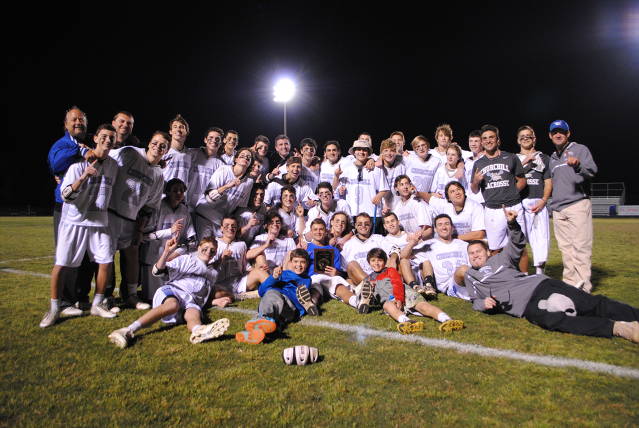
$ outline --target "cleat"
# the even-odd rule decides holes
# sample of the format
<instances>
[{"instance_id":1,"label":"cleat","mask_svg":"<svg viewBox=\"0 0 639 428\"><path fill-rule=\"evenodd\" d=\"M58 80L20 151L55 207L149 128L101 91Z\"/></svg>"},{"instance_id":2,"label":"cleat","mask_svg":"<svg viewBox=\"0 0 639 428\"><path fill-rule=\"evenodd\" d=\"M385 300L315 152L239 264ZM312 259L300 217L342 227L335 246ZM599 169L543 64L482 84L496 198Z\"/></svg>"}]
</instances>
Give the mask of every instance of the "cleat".
<instances>
[{"instance_id":1,"label":"cleat","mask_svg":"<svg viewBox=\"0 0 639 428\"><path fill-rule=\"evenodd\" d=\"M83 311L89 311L91 307L91 303L88 301L83 301L85 300L76 302L74 306L79 309Z\"/></svg>"},{"instance_id":2,"label":"cleat","mask_svg":"<svg viewBox=\"0 0 639 428\"><path fill-rule=\"evenodd\" d=\"M409 334L421 331L424 329L424 323L421 321L410 320L408 321L397 324L397 328L400 333L405 334Z\"/></svg>"},{"instance_id":3,"label":"cleat","mask_svg":"<svg viewBox=\"0 0 639 428\"><path fill-rule=\"evenodd\" d=\"M451 320L444 321L446 322L440 324L438 328L441 332L447 333L448 332L460 330L464 328L464 322L461 320L457 320L451 319Z\"/></svg>"},{"instance_id":4,"label":"cleat","mask_svg":"<svg viewBox=\"0 0 639 428\"><path fill-rule=\"evenodd\" d=\"M127 297L126 302L127 306L134 308L138 310L147 310L151 308L151 307L152 306L147 303L140 301L138 297L134 295Z\"/></svg>"},{"instance_id":5,"label":"cleat","mask_svg":"<svg viewBox=\"0 0 639 428\"><path fill-rule=\"evenodd\" d=\"M254 344L258 344L262 342L265 337L265 333L260 329L256 329L249 331L243 331L236 333L236 341L242 343Z\"/></svg>"},{"instance_id":6,"label":"cleat","mask_svg":"<svg viewBox=\"0 0 639 428\"><path fill-rule=\"evenodd\" d=\"M357 309L359 314L365 314L369 312L370 301L373 296L373 287L369 280L363 280Z\"/></svg>"},{"instance_id":7,"label":"cleat","mask_svg":"<svg viewBox=\"0 0 639 428\"><path fill-rule=\"evenodd\" d=\"M80 309L79 309L74 306L66 306L60 313L61 316L70 317L75 317L82 316L84 312Z\"/></svg>"},{"instance_id":8,"label":"cleat","mask_svg":"<svg viewBox=\"0 0 639 428\"><path fill-rule=\"evenodd\" d=\"M115 305L115 299L112 297L106 297L104 301L104 306L111 312L115 314L119 313L121 310L121 308Z\"/></svg>"},{"instance_id":9,"label":"cleat","mask_svg":"<svg viewBox=\"0 0 639 428\"><path fill-rule=\"evenodd\" d=\"M103 304L98 304L100 305L94 305L91 307L90 314L94 316L98 316L104 318L115 318L117 315L109 311Z\"/></svg>"},{"instance_id":10,"label":"cleat","mask_svg":"<svg viewBox=\"0 0 639 428\"><path fill-rule=\"evenodd\" d=\"M306 312L310 315L315 316L320 315L316 305L313 303L309 289L303 285L298 285L296 292L296 296L299 302L303 307Z\"/></svg>"},{"instance_id":11,"label":"cleat","mask_svg":"<svg viewBox=\"0 0 639 428\"><path fill-rule=\"evenodd\" d=\"M229 320L226 318L222 318L210 324L206 325L202 325L193 330L190 338L190 342L194 344L200 343L209 340L219 337L224 334L228 328L230 324Z\"/></svg>"},{"instance_id":12,"label":"cleat","mask_svg":"<svg viewBox=\"0 0 639 428\"><path fill-rule=\"evenodd\" d=\"M39 325L42 328L50 327L50 326L54 325L59 318L60 312L58 311L53 311L49 310L45 315Z\"/></svg>"},{"instance_id":13,"label":"cleat","mask_svg":"<svg viewBox=\"0 0 639 428\"><path fill-rule=\"evenodd\" d=\"M113 343L119 348L123 349L129 346L134 337L134 335L129 329L125 327L114 331L108 335L109 340Z\"/></svg>"},{"instance_id":14,"label":"cleat","mask_svg":"<svg viewBox=\"0 0 639 428\"><path fill-rule=\"evenodd\" d=\"M277 327L275 320L269 317L263 317L246 321L245 328L248 332L256 329L260 329L266 334L272 333L276 331Z\"/></svg>"},{"instance_id":15,"label":"cleat","mask_svg":"<svg viewBox=\"0 0 639 428\"><path fill-rule=\"evenodd\" d=\"M414 288L415 291L423 296L426 300L430 300L436 298L437 294L437 292L433 285L428 281L425 281L423 285L416 285Z\"/></svg>"}]
</instances>

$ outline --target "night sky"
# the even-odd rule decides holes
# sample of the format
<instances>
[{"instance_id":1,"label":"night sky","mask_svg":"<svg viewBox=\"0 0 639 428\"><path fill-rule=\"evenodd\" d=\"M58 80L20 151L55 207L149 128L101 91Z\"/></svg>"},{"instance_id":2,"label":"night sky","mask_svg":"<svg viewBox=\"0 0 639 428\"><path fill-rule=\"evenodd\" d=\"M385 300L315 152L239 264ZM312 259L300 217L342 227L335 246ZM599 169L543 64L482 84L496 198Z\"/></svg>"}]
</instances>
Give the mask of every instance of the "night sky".
<instances>
[{"instance_id":1,"label":"night sky","mask_svg":"<svg viewBox=\"0 0 639 428\"><path fill-rule=\"evenodd\" d=\"M240 145L250 145L258 133L272 138L282 131L282 105L272 102L272 85L282 74L291 77L298 83L298 95L288 106L288 133L293 143L310 136L320 143L336 138L346 150L361 131L370 131L376 144L395 130L402 130L409 140L422 133L432 141L435 126L450 122L458 142L466 149L468 132L490 122L501 129L503 150L516 151L515 130L526 123L536 128L538 149L550 154L552 146L547 136L548 123L561 117L572 126L572 140L588 145L600 169L596 182L625 181L630 202L639 203L639 127L639 2L535 2L485 3L447 2L438 7L424 3L423 8L371 7L371 3L331 2L264 2L193 10L185 1L161 10L129 6L115 2L102 5L103 10L88 12L94 3L81 3L49 9L27 10L5 19L14 21L21 30L4 37L9 51L5 95L9 131L3 148L5 166L1 185L2 208L40 207L45 214L52 203L53 182L46 166L47 149L63 134L64 111L76 104L88 114L90 133L120 110L130 110L135 116L134 134L146 142L155 129L168 130L168 120L180 112L192 126L187 146L199 147L206 129L211 126L240 131Z\"/></svg>"}]
</instances>

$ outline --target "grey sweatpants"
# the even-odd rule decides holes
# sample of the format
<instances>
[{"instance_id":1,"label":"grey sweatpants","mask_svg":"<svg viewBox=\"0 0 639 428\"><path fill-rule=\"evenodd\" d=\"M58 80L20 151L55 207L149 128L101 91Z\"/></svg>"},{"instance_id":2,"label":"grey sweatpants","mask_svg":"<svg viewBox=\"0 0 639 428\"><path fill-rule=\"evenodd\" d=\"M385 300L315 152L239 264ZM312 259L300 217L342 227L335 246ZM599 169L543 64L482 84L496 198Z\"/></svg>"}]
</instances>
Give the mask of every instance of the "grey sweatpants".
<instances>
[{"instance_id":1,"label":"grey sweatpants","mask_svg":"<svg viewBox=\"0 0 639 428\"><path fill-rule=\"evenodd\" d=\"M290 299L274 289L269 289L260 300L258 311L260 316L264 316L272 318L278 323L289 323L295 320L299 317L299 313L297 309Z\"/></svg>"}]
</instances>

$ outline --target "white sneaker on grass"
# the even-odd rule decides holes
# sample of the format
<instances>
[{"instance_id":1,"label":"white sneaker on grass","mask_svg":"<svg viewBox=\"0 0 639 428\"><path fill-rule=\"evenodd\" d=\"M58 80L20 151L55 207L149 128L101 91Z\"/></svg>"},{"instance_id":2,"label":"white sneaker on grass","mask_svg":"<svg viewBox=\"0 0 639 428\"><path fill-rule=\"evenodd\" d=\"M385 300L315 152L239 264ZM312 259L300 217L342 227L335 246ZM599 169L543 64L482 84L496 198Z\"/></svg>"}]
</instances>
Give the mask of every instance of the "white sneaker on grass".
<instances>
[{"instance_id":1,"label":"white sneaker on grass","mask_svg":"<svg viewBox=\"0 0 639 428\"><path fill-rule=\"evenodd\" d=\"M54 325L59 318L60 313L59 311L55 311L49 310L45 315L39 325L42 328L50 327L50 326Z\"/></svg>"},{"instance_id":2,"label":"white sneaker on grass","mask_svg":"<svg viewBox=\"0 0 639 428\"><path fill-rule=\"evenodd\" d=\"M152 306L147 303L140 301L138 297L134 295L133 296L129 296L126 300L126 304L129 306L138 310L147 310L151 308L151 307Z\"/></svg>"},{"instance_id":3,"label":"white sneaker on grass","mask_svg":"<svg viewBox=\"0 0 639 428\"><path fill-rule=\"evenodd\" d=\"M113 343L118 347L123 349L129 346L134 337L134 335L128 328L124 327L119 329L112 332L108 335L109 340Z\"/></svg>"},{"instance_id":4,"label":"white sneaker on grass","mask_svg":"<svg viewBox=\"0 0 639 428\"><path fill-rule=\"evenodd\" d=\"M192 332L190 338L190 342L194 344L200 343L209 340L216 338L224 334L230 325L230 320L223 318L218 320L213 323L206 325L202 325L195 328Z\"/></svg>"},{"instance_id":5,"label":"white sneaker on grass","mask_svg":"<svg viewBox=\"0 0 639 428\"><path fill-rule=\"evenodd\" d=\"M117 315L109 311L103 304L98 304L100 305L93 305L91 308L90 313L91 315L98 316L104 318L113 318L117 316Z\"/></svg>"},{"instance_id":6,"label":"white sneaker on grass","mask_svg":"<svg viewBox=\"0 0 639 428\"><path fill-rule=\"evenodd\" d=\"M75 317L82 316L84 312L80 309L73 306L68 306L61 310L60 314L61 316L70 317Z\"/></svg>"}]
</instances>

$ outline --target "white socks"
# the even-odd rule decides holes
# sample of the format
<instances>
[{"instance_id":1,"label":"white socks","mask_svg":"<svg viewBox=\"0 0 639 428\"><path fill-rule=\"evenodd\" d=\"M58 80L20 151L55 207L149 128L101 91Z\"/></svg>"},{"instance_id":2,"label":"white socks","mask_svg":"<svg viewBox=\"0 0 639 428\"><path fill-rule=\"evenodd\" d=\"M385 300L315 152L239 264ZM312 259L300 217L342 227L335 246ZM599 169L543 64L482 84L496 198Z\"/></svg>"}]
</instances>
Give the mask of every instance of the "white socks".
<instances>
[{"instance_id":1,"label":"white socks","mask_svg":"<svg viewBox=\"0 0 639 428\"><path fill-rule=\"evenodd\" d=\"M443 323L449 320L451 320L451 317L447 314L444 312L442 312L438 314L437 319L440 323Z\"/></svg>"},{"instance_id":2,"label":"white socks","mask_svg":"<svg viewBox=\"0 0 639 428\"><path fill-rule=\"evenodd\" d=\"M95 306L99 305L103 302L104 298L104 294L97 294L97 292L94 296L93 302L92 305Z\"/></svg>"},{"instance_id":3,"label":"white socks","mask_svg":"<svg viewBox=\"0 0 639 428\"><path fill-rule=\"evenodd\" d=\"M50 302L50 310L53 312L58 312L59 310L59 300L57 299L51 299Z\"/></svg>"},{"instance_id":4,"label":"white socks","mask_svg":"<svg viewBox=\"0 0 639 428\"><path fill-rule=\"evenodd\" d=\"M404 322L408 322L410 320L407 315L403 314L399 316L397 321L400 323Z\"/></svg>"},{"instance_id":5,"label":"white socks","mask_svg":"<svg viewBox=\"0 0 639 428\"><path fill-rule=\"evenodd\" d=\"M354 295L349 298L348 303L351 306L355 308L357 308L358 304L358 300L356 296Z\"/></svg>"},{"instance_id":6,"label":"white socks","mask_svg":"<svg viewBox=\"0 0 639 428\"><path fill-rule=\"evenodd\" d=\"M142 328L142 326L140 322L136 320L130 325L127 328L133 333Z\"/></svg>"}]
</instances>

